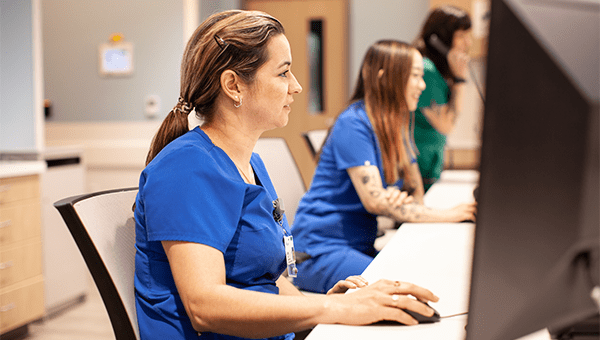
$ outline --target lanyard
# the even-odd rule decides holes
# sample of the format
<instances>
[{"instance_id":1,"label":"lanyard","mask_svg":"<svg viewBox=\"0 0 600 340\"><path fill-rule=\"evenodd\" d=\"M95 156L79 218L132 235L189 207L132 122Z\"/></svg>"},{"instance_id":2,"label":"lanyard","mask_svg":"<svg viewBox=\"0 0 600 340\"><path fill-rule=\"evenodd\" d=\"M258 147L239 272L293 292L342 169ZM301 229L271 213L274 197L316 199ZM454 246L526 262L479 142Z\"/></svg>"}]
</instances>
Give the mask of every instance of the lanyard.
<instances>
[{"instance_id":1,"label":"lanyard","mask_svg":"<svg viewBox=\"0 0 600 340\"><path fill-rule=\"evenodd\" d=\"M293 239L292 235L287 235L287 232L283 225L283 215L285 211L282 198L278 198L273 201L273 217L276 222L280 225L283 231L283 239L285 248L287 269L288 276L293 278L297 276L297 271L295 253Z\"/></svg>"}]
</instances>

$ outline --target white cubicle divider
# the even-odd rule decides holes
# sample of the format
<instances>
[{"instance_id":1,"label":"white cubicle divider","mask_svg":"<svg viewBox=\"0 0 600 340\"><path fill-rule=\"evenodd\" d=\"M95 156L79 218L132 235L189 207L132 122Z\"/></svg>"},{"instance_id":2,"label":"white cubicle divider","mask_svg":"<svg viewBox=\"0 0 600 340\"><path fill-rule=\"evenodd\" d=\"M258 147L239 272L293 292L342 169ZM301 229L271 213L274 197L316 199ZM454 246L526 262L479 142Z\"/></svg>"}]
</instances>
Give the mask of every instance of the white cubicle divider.
<instances>
[{"instance_id":1,"label":"white cubicle divider","mask_svg":"<svg viewBox=\"0 0 600 340\"><path fill-rule=\"evenodd\" d=\"M302 177L291 152L284 138L260 138L257 143L254 149L255 153L259 154L265 165L271 180L279 197L283 198L286 216L290 225L293 223L295 215L299 202L306 190Z\"/></svg>"}]
</instances>

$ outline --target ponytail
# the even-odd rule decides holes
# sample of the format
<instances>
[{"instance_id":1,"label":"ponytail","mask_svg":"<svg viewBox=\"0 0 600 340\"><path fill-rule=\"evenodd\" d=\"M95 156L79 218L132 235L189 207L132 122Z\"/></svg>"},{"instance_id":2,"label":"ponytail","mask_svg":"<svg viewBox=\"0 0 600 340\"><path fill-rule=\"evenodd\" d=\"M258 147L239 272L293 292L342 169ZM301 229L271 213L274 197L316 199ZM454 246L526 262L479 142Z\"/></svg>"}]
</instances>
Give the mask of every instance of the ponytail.
<instances>
[{"instance_id":1,"label":"ponytail","mask_svg":"<svg viewBox=\"0 0 600 340\"><path fill-rule=\"evenodd\" d=\"M206 123L210 123L216 113L216 100L221 91L220 76L225 69L233 70L247 85L252 83L258 69L267 61L269 57L267 47L270 37L285 33L283 27L279 21L266 13L255 11L232 10L210 15L195 31L186 46L181 65L180 97L178 103L167 115L153 139L146 160L146 166L168 144L189 131L188 122L188 115L194 108L197 117Z\"/></svg>"},{"instance_id":2,"label":"ponytail","mask_svg":"<svg viewBox=\"0 0 600 340\"><path fill-rule=\"evenodd\" d=\"M146 165L148 165L157 154L168 144L177 138L183 135L189 131L188 120L188 116L192 109L190 104L186 102L180 97L177 104L169 113L162 123L153 139L148 153L146 159Z\"/></svg>"}]
</instances>

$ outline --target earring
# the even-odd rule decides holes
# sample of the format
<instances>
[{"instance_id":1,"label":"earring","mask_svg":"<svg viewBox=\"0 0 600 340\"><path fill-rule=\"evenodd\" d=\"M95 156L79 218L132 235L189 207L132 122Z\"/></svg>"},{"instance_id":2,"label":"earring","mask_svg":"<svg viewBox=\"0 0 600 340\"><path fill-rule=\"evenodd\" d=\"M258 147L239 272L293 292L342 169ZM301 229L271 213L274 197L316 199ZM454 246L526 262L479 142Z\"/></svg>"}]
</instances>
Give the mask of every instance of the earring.
<instances>
[{"instance_id":1,"label":"earring","mask_svg":"<svg viewBox=\"0 0 600 340\"><path fill-rule=\"evenodd\" d=\"M236 105L235 101L233 105L236 109L237 108L241 107L242 103L242 99L240 97L239 101L239 105ZM238 98L236 95L236 99Z\"/></svg>"}]
</instances>

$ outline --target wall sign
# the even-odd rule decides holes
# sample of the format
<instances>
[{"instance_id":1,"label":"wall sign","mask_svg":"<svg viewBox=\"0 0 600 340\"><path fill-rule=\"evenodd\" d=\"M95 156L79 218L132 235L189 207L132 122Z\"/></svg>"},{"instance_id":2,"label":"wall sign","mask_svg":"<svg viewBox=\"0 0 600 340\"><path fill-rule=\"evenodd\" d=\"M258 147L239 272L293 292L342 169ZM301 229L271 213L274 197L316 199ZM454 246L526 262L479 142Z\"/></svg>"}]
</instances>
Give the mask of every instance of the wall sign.
<instances>
[{"instance_id":1,"label":"wall sign","mask_svg":"<svg viewBox=\"0 0 600 340\"><path fill-rule=\"evenodd\" d=\"M109 42L100 44L99 49L99 72L101 76L130 76L133 72L133 44L129 42L124 42L122 34L112 34Z\"/></svg>"}]
</instances>

